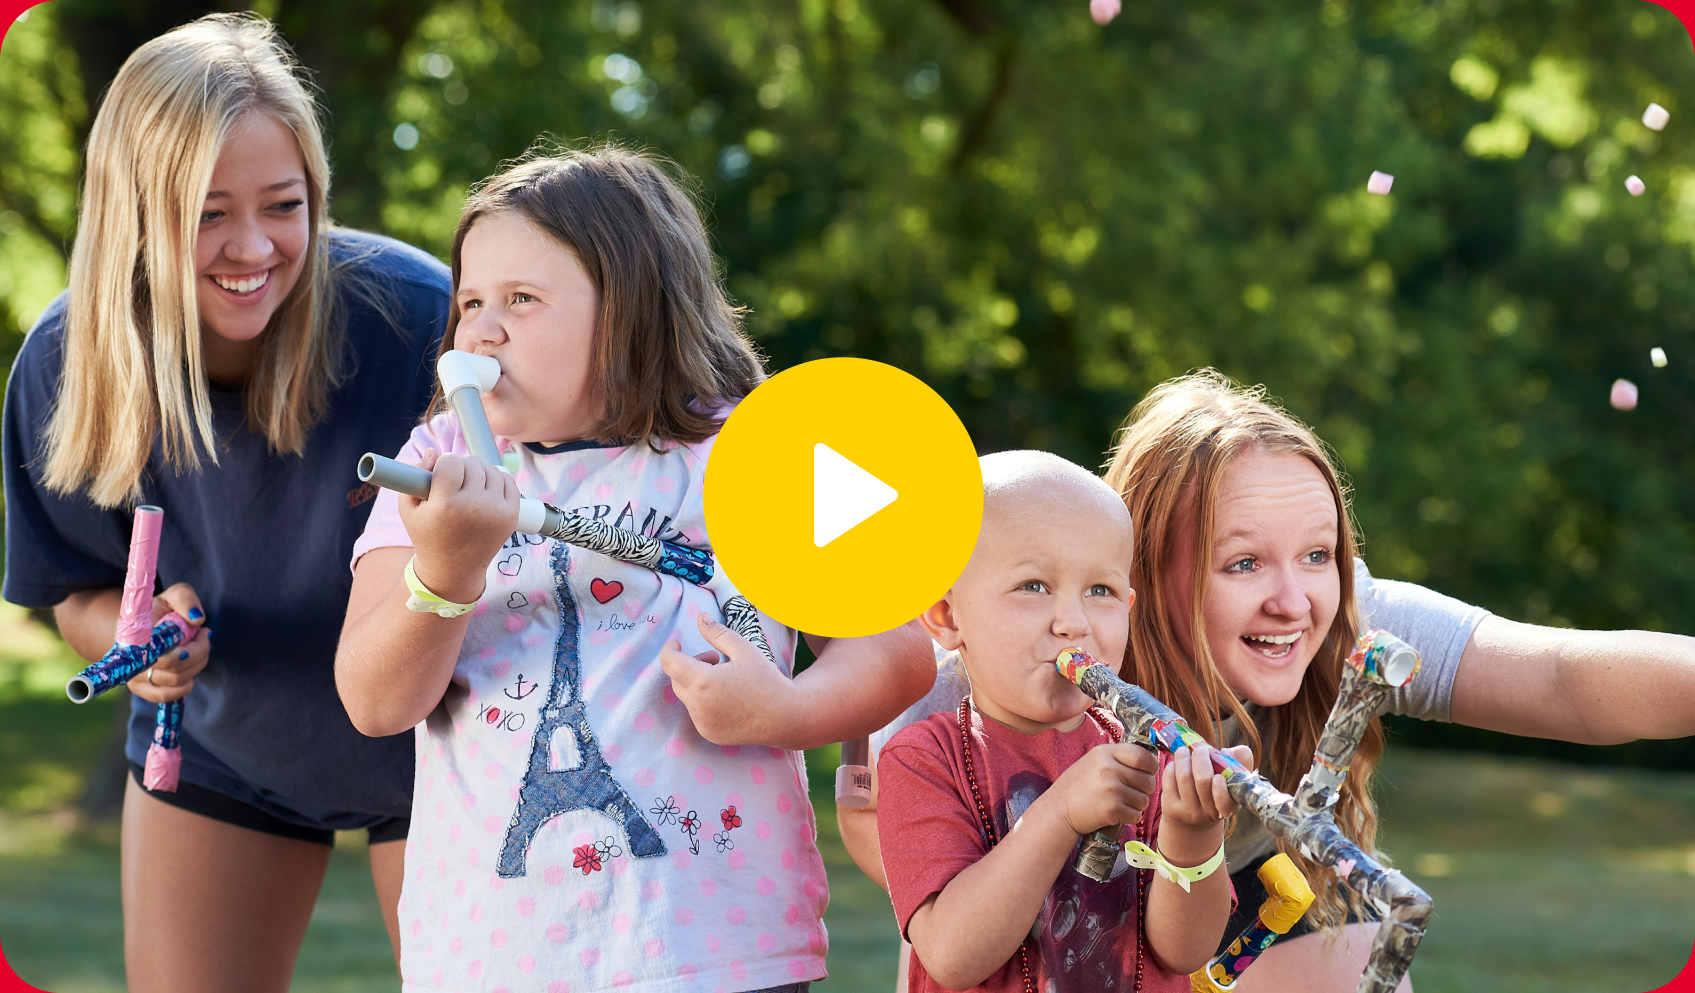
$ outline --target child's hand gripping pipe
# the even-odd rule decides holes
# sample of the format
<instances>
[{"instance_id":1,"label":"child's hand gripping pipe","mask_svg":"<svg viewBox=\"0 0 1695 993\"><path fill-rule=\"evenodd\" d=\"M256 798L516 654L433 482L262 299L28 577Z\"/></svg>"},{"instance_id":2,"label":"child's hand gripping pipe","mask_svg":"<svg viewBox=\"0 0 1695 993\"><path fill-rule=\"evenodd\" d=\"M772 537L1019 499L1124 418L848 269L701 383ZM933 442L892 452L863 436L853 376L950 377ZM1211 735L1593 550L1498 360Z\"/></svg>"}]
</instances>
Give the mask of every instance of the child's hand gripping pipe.
<instances>
[{"instance_id":1,"label":"child's hand gripping pipe","mask_svg":"<svg viewBox=\"0 0 1695 993\"><path fill-rule=\"evenodd\" d=\"M751 643L775 664L774 654L760 626L757 612L718 569L709 552L637 534L565 512L530 497L520 500L517 531L550 537L692 583L713 593L728 627ZM498 359L455 350L445 353L437 364L443 390L455 412L473 457L487 465L505 469L481 402L481 391L491 388L500 375ZM427 501L430 494L431 472L369 452L358 461L358 479Z\"/></svg>"},{"instance_id":2,"label":"child's hand gripping pipe","mask_svg":"<svg viewBox=\"0 0 1695 993\"><path fill-rule=\"evenodd\" d=\"M1240 974L1298 921L1316 897L1304 877L1286 854L1280 853L1265 861L1256 874L1268 893L1254 920L1234 939L1225 951L1216 956L1204 967L1191 975L1192 993L1225 993L1233 988Z\"/></svg>"},{"instance_id":3,"label":"child's hand gripping pipe","mask_svg":"<svg viewBox=\"0 0 1695 993\"><path fill-rule=\"evenodd\" d=\"M128 563L114 645L103 657L67 681L66 694L73 703L82 704L127 681L154 665L163 653L192 637L193 625L173 610L150 627L163 511L158 506L144 505L135 509ZM142 783L149 790L175 792L178 783L181 760L179 737L182 714L181 700L159 704L154 739L148 753Z\"/></svg>"},{"instance_id":4,"label":"child's hand gripping pipe","mask_svg":"<svg viewBox=\"0 0 1695 993\"><path fill-rule=\"evenodd\" d=\"M1212 760L1238 805L1251 809L1274 835L1295 846L1310 859L1331 869L1342 883L1363 896L1379 913L1382 920L1357 993L1391 993L1407 971L1433 908L1430 897L1398 871L1382 866L1345 836L1329 814L1363 732L1389 690L1409 682L1421 663L1415 649L1382 630L1362 634L1345 668L1338 696L1315 752L1313 765L1292 798L1221 750L1210 749ZM1054 663L1061 673L1112 712L1126 727L1126 739L1168 752L1204 741L1180 716L1139 687L1128 683L1080 649L1067 649Z\"/></svg>"}]
</instances>

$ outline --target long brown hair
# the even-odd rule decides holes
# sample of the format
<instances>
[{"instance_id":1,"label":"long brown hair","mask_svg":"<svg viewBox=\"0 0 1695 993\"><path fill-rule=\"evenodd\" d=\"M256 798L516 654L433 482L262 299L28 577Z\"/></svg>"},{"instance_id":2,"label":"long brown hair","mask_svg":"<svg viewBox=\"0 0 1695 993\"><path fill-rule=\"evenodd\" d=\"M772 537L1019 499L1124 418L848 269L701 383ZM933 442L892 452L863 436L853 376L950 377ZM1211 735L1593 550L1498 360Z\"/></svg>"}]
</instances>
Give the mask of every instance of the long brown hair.
<instances>
[{"instance_id":1,"label":"long brown hair","mask_svg":"<svg viewBox=\"0 0 1695 993\"><path fill-rule=\"evenodd\" d=\"M730 304L698 210L663 159L612 145L530 156L472 190L455 233L451 255L454 303L440 351L451 350L460 314L457 302L464 238L478 218L502 212L520 215L574 253L600 294L601 308L594 341L593 377L606 411L591 437L633 443L698 442L716 432L723 418L717 402L742 398L766 378L761 361L742 328L743 308ZM443 406L439 388L433 410Z\"/></svg>"},{"instance_id":2,"label":"long brown hair","mask_svg":"<svg viewBox=\"0 0 1695 993\"><path fill-rule=\"evenodd\" d=\"M1136 538L1129 580L1149 609L1133 611L1124 675L1187 717L1209 740L1219 741L1221 720L1233 714L1270 781L1291 794L1306 771L1337 694L1342 670L1361 625L1353 587L1356 533L1346 488L1326 448L1308 427L1267 399L1264 387L1245 388L1211 368L1161 383L1129 414L1105 477L1129 506ZM1340 581L1340 608L1292 701L1263 710L1257 727L1221 674L1209 649L1203 609L1210 575L1216 500L1222 476L1236 459L1254 452L1298 455L1311 461L1329 485L1339 514L1334 558ZM1381 725L1374 717L1367 726L1333 815L1341 830L1368 852L1375 850L1377 818L1369 781L1385 746ZM1319 896L1312 913L1325 926L1339 925L1355 896L1339 887L1335 876L1278 842L1302 868ZM1179 540L1191 539L1190 615L1170 617L1172 573Z\"/></svg>"},{"instance_id":3,"label":"long brown hair","mask_svg":"<svg viewBox=\"0 0 1695 993\"><path fill-rule=\"evenodd\" d=\"M275 451L298 454L327 407L329 391L339 379L342 339L327 248L329 172L316 105L300 70L268 21L255 15L214 13L141 45L125 62L112 82L91 129L77 238L70 259L63 370L58 402L47 429L43 477L47 488L63 494L85 489L94 504L108 508L135 500L156 438L167 466L178 472L198 470L203 457L217 464L218 450L202 354L195 265L198 221L221 147L244 115L253 110L272 116L292 130L304 162L310 234L297 282L272 317L245 390L247 420Z\"/></svg>"}]
</instances>

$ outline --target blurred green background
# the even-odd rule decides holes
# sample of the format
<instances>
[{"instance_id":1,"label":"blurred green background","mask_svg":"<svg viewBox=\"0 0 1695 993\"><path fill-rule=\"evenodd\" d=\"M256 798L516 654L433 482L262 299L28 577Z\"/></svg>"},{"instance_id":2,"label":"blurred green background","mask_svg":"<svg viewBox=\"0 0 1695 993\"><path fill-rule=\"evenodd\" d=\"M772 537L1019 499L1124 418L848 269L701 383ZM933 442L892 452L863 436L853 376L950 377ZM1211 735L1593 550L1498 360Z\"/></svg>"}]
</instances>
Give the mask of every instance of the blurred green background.
<instances>
[{"instance_id":1,"label":"blurred green background","mask_svg":"<svg viewBox=\"0 0 1695 993\"><path fill-rule=\"evenodd\" d=\"M731 287L773 369L832 354L882 359L914 372L944 394L984 451L1029 445L1098 465L1126 411L1156 381L1206 363L1269 389L1334 445L1352 479L1369 562L1379 575L1414 580L1515 618L1548 624L1695 631L1695 390L1695 146L1691 37L1665 9L1635 0L1135 1L1103 29L1080 0L264 0L321 88L331 127L335 217L443 254L466 187L545 133L564 141L613 137L668 154L696 177ZM1690 740L1592 749L1402 722L1384 775L1388 849L1437 896L1440 916L1413 973L1420 989L1641 989L1659 984L1687 958L1695 924L1695 777L1549 764L1546 759L1687 771L1695 761ZM65 990L121 988L110 757L118 700L75 709L54 698L75 661L47 630L6 606L0 632L0 944L24 972ZM62 287L91 105L136 44L215 7L176 0L54 0L9 30L0 59L0 364L8 366L29 324ZM339 852L302 965L301 990L393 988L359 850ZM832 871L833 983L881 993L893 971L885 904L838 851L826 796L819 812ZM1605 400L1618 376L1642 386L1641 407L1621 414ZM1407 748L1408 743L1540 755L1511 761ZM1673 112L1663 134L1638 123L1649 100ZM1397 176L1389 198L1364 192L1372 169ZM1623 189L1632 173L1647 183L1640 199Z\"/></svg>"}]
</instances>

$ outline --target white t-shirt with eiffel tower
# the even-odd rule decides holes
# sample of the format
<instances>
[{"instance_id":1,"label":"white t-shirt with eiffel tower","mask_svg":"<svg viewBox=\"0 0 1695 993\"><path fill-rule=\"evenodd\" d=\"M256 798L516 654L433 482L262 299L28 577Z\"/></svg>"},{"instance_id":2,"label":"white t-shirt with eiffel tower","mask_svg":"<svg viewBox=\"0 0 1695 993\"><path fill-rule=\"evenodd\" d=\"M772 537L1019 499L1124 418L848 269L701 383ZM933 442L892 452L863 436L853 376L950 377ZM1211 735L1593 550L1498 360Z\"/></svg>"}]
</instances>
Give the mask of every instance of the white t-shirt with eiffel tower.
<instances>
[{"instance_id":1,"label":"white t-shirt with eiffel tower","mask_svg":"<svg viewBox=\"0 0 1695 993\"><path fill-rule=\"evenodd\" d=\"M417 730L416 780L401 910L403 991L740 993L824 977L826 881L800 753L764 746L714 746L698 734L658 662L662 644L675 637L691 655L712 650L697 631L696 614L721 615L711 593L682 580L536 535L514 535L491 564L446 696ZM706 548L701 485L712 440L667 451L579 443L551 448L518 446L520 490L566 511L695 548ZM392 490L380 493L353 559L375 547L410 546ZM417 428L398 459L414 463L426 449L466 453L454 416L446 413ZM785 672L791 671L796 633L762 616L762 627Z\"/></svg>"}]
</instances>

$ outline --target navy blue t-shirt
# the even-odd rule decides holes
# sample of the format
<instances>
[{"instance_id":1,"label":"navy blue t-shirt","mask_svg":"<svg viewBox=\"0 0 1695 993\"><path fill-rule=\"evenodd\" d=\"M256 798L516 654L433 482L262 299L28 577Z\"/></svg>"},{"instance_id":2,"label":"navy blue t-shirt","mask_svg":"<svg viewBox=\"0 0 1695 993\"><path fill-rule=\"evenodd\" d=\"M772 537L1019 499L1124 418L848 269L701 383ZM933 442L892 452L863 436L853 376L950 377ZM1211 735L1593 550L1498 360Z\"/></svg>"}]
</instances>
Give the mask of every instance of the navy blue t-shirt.
<instances>
[{"instance_id":1,"label":"navy blue t-shirt","mask_svg":"<svg viewBox=\"0 0 1695 993\"><path fill-rule=\"evenodd\" d=\"M198 591L211 633L211 660L185 699L182 778L259 806L288 821L336 830L363 827L410 810L413 773L413 735L369 739L354 729L334 687L333 662L351 585L348 563L354 542L363 530L375 491L357 480L356 463L364 452L392 453L404 445L434 390L434 358L448 313L451 275L437 260L398 241L339 229L330 238L331 259L345 264L344 278L375 287L392 311L392 322L344 282L340 294L346 320L344 377L300 456L270 452L264 437L246 427L242 393L216 390L211 395L220 464L180 476L164 465L157 442L141 485L144 501L164 508L158 572L159 588L186 581ZM123 585L132 515L47 491L39 482L44 440L61 376L66 301L63 294L45 310L21 348L7 384L3 436L6 537L5 599L24 606L49 607L82 589ZM127 753L132 762L144 763L157 707L135 697Z\"/></svg>"}]
</instances>

